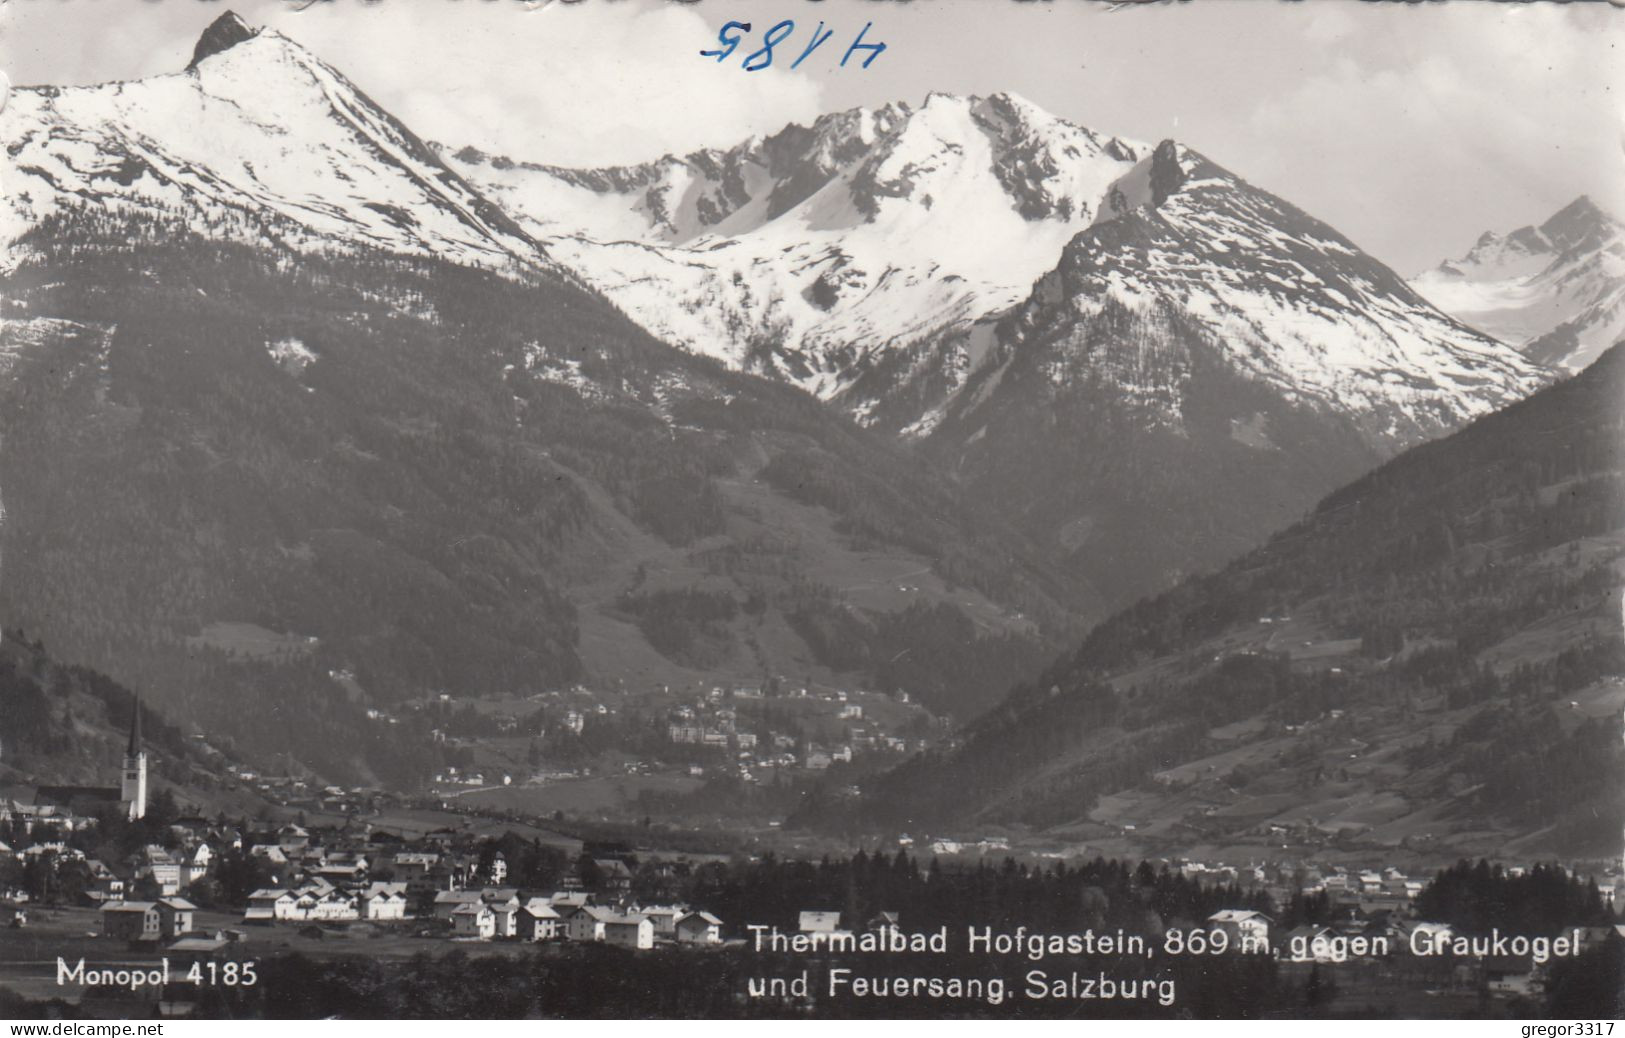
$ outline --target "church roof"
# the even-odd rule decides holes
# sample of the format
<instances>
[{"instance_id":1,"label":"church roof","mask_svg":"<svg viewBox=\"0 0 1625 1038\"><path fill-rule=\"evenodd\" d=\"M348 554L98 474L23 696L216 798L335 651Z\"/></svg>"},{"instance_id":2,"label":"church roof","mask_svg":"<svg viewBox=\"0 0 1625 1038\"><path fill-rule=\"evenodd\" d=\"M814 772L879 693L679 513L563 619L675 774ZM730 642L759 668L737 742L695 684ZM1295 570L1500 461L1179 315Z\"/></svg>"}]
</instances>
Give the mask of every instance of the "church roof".
<instances>
[{"instance_id":1,"label":"church roof","mask_svg":"<svg viewBox=\"0 0 1625 1038\"><path fill-rule=\"evenodd\" d=\"M42 786L36 788L34 799L35 804L51 804L59 806L72 806L76 804L107 803L121 803L123 798L122 789L115 787L104 787L61 785Z\"/></svg>"}]
</instances>

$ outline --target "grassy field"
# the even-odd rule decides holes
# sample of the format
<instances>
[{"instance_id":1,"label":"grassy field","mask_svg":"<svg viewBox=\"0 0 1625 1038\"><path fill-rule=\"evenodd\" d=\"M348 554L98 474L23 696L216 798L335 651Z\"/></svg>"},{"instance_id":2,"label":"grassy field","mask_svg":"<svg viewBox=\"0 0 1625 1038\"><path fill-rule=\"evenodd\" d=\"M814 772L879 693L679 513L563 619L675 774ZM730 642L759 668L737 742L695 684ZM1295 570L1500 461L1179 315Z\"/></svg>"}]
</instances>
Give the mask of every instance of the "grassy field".
<instances>
[{"instance_id":1,"label":"grassy field","mask_svg":"<svg viewBox=\"0 0 1625 1038\"><path fill-rule=\"evenodd\" d=\"M214 622L205 626L199 635L188 640L195 645L217 649L248 659L261 660L309 653L315 646L315 639L290 633L283 634L252 623L236 622Z\"/></svg>"},{"instance_id":2,"label":"grassy field","mask_svg":"<svg viewBox=\"0 0 1625 1038\"><path fill-rule=\"evenodd\" d=\"M639 794L644 792L679 795L694 791L703 784L700 780L678 775L658 774L654 775L615 775L555 781L540 785L511 786L475 791L464 794L458 800L475 806L514 810L525 814L546 815L558 810L570 814L593 814L633 807Z\"/></svg>"}]
</instances>

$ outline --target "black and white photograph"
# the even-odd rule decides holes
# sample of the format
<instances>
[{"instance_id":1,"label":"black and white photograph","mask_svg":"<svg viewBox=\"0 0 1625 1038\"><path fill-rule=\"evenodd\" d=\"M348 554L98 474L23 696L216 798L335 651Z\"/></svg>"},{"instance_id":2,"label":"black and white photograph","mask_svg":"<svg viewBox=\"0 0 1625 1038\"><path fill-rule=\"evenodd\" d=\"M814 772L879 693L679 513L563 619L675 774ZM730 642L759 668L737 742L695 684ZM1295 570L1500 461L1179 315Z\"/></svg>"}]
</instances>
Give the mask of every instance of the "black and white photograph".
<instances>
[{"instance_id":1,"label":"black and white photograph","mask_svg":"<svg viewBox=\"0 0 1625 1038\"><path fill-rule=\"evenodd\" d=\"M143 1030L9 1033L161 1035L168 1021L658 1020L1562 1021L1567 1038L1609 1038L1625 1002L1625 7L1607 3L1073 0L0 0L0 1020L142 1023Z\"/></svg>"}]
</instances>

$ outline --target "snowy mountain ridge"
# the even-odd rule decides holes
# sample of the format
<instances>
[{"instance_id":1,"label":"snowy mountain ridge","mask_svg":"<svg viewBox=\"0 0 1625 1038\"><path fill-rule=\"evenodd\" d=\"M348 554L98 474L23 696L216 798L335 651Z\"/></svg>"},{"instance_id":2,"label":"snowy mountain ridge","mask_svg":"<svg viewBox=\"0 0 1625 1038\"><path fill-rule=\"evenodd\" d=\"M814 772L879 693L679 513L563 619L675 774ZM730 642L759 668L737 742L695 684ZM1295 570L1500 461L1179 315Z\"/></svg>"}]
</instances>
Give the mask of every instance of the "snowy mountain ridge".
<instances>
[{"instance_id":1,"label":"snowy mountain ridge","mask_svg":"<svg viewBox=\"0 0 1625 1038\"><path fill-rule=\"evenodd\" d=\"M784 376L824 399L836 398L871 364L895 346L929 339L1015 305L1052 264L1066 241L1101 215L1109 189L1150 147L1071 125L1010 94L970 99L935 93L916 109L904 104L835 113L729 149L665 158L643 166L573 171L488 157L468 149L450 155L451 164L509 210L567 266L615 300L659 336L731 364Z\"/></svg>"},{"instance_id":2,"label":"snowy mountain ridge","mask_svg":"<svg viewBox=\"0 0 1625 1038\"><path fill-rule=\"evenodd\" d=\"M1009 93L976 98L932 93L923 103L839 112L734 146L605 170L570 170L430 146L299 44L225 14L206 30L186 71L104 86L20 88L0 119L7 160L0 242L84 200L157 212L189 211L215 234L273 234L305 248L376 247L475 265L565 271L601 292L657 336L732 366L788 380L869 425L919 438L930 434L995 358L993 326L1023 305L1080 241L1089 241L1099 276L1080 283L1082 311L1106 299L1159 299L1195 313L1227 344L1236 370L1275 382L1345 413L1384 411L1372 434L1391 448L1440 431L1528 392L1543 380L1538 367L1434 310L1396 277L1328 228L1224 175L1206 179L1156 155L1188 153L1172 142L1153 147L1077 126ZM1153 213L1173 243L1114 255L1122 229L1136 226Z\"/></svg>"},{"instance_id":3,"label":"snowy mountain ridge","mask_svg":"<svg viewBox=\"0 0 1625 1038\"><path fill-rule=\"evenodd\" d=\"M1573 372L1586 367L1625 334L1625 224L1583 195L1538 226L1527 225L1506 234L1486 231L1462 258L1447 261L1411 280L1414 288L1433 303L1464 322L1524 351L1530 358Z\"/></svg>"},{"instance_id":4,"label":"snowy mountain ridge","mask_svg":"<svg viewBox=\"0 0 1625 1038\"><path fill-rule=\"evenodd\" d=\"M451 165L501 203L563 263L659 336L734 366L786 378L869 424L911 437L927 436L951 413L969 405L959 394L995 358L993 326L1021 307L1079 241L1088 240L1100 270L1076 305L1158 300L1202 314L1209 332L1233 344L1236 368L1342 413L1384 413L1368 422L1372 441L1390 450L1439 433L1526 394L1545 380L1542 368L1436 310L1393 273L1331 229L1170 141L1157 148L1072 125L1011 94L980 98L933 94L921 105L845 111L730 149L605 170L564 170L462 151L450 157ZM1132 256L1111 252L1121 236L1103 227L1154 212L1172 241ZM1187 159L1208 171L1199 175L1179 167Z\"/></svg>"},{"instance_id":5,"label":"snowy mountain ridge","mask_svg":"<svg viewBox=\"0 0 1625 1038\"><path fill-rule=\"evenodd\" d=\"M271 233L304 247L370 246L490 267L549 267L536 242L498 208L456 175L415 135L329 66L272 29L253 30L229 12L206 30L186 71L92 87L17 87L0 119L7 164L0 172L8 203L0 214L0 243L7 243L60 209L87 201L122 208L196 212L200 221L225 229L247 218L259 233Z\"/></svg>"}]
</instances>

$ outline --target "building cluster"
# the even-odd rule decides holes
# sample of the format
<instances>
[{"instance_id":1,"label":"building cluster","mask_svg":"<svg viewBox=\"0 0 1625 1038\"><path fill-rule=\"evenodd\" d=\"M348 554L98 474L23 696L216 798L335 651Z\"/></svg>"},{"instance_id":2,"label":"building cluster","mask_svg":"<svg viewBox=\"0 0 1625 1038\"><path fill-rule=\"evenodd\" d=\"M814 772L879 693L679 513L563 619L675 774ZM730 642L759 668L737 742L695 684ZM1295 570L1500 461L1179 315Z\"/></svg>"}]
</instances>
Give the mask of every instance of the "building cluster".
<instances>
[{"instance_id":1,"label":"building cluster","mask_svg":"<svg viewBox=\"0 0 1625 1038\"><path fill-rule=\"evenodd\" d=\"M258 889L251 894L242 920L248 924L412 921L428 924L422 932L454 939L599 942L636 949L652 948L657 941L704 945L721 943L722 920L683 904L640 904L630 897L632 873L619 859L593 859L590 866L599 894L579 889L528 894L516 887L501 885L507 874L505 858L497 851L481 869L471 856L453 851L404 847L394 852L380 851L374 855L376 866L394 878L387 880L368 880L366 858L351 851L344 867L358 866L358 873L334 878L329 870L304 868L296 885Z\"/></svg>"},{"instance_id":2,"label":"building cluster","mask_svg":"<svg viewBox=\"0 0 1625 1038\"><path fill-rule=\"evenodd\" d=\"M601 902L586 891L564 890L547 895L524 896L516 887L488 887L480 889L445 891L435 896L432 908L433 916L453 939L596 942L633 949L650 949L658 942L692 945L714 945L722 943L722 921L710 913L679 904L639 904L626 898Z\"/></svg>"},{"instance_id":3,"label":"building cluster","mask_svg":"<svg viewBox=\"0 0 1625 1038\"><path fill-rule=\"evenodd\" d=\"M798 768L818 772L863 752L902 753L926 748L927 740L910 740L890 730L871 713L866 717L865 700L890 699L903 705L909 702L906 692L889 697L866 691L827 690L811 691L803 687L788 688L770 697L757 685L741 685L730 688L715 685L698 697L671 707L666 716L668 739L675 745L710 747L735 753L740 777L748 781L756 780L758 771L780 768ZM769 697L797 702L795 711L772 720L756 714L755 705Z\"/></svg>"}]
</instances>

